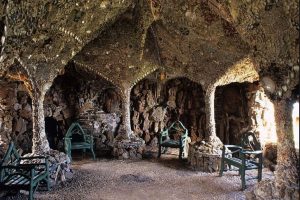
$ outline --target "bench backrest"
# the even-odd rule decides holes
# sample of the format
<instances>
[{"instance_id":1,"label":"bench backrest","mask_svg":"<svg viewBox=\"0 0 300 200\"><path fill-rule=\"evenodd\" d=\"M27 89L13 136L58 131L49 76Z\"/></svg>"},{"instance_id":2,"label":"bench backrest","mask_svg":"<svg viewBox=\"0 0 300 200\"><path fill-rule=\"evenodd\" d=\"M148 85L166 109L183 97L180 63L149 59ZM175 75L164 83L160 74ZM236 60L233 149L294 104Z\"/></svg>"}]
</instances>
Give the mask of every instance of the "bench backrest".
<instances>
[{"instance_id":1,"label":"bench backrest","mask_svg":"<svg viewBox=\"0 0 300 200\"><path fill-rule=\"evenodd\" d=\"M73 138L73 136L75 136L74 139L77 140L84 140L85 142L85 136L86 134L78 122L73 122L75 123L72 123L67 132L65 136L65 138Z\"/></svg>"},{"instance_id":2,"label":"bench backrest","mask_svg":"<svg viewBox=\"0 0 300 200\"><path fill-rule=\"evenodd\" d=\"M179 134L177 135L183 136L188 134L188 131L182 123L183 122L181 122L178 120L174 122L165 130L168 132L168 135L174 135L172 134L176 135Z\"/></svg>"},{"instance_id":3,"label":"bench backrest","mask_svg":"<svg viewBox=\"0 0 300 200\"><path fill-rule=\"evenodd\" d=\"M18 152L15 147L14 143L12 142L10 142L9 147L6 152L1 162L1 165L15 165L19 162L20 158L20 156Z\"/></svg>"},{"instance_id":4,"label":"bench backrest","mask_svg":"<svg viewBox=\"0 0 300 200\"><path fill-rule=\"evenodd\" d=\"M251 150L253 151L262 150L261 145L256 136L253 132L247 132L243 134L242 137L241 141L241 145L243 149Z\"/></svg>"}]
</instances>

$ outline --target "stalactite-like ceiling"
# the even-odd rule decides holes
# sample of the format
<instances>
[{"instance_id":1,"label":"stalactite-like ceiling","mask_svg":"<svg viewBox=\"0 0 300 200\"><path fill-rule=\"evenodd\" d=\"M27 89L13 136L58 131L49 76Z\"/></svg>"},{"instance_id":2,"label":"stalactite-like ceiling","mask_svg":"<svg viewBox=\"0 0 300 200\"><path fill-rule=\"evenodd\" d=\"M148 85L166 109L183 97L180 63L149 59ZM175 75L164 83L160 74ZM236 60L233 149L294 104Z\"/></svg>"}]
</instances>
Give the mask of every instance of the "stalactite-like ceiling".
<instances>
[{"instance_id":1,"label":"stalactite-like ceiling","mask_svg":"<svg viewBox=\"0 0 300 200\"><path fill-rule=\"evenodd\" d=\"M252 1L244 0L204 0L180 1L140 0L51 0L9 0L0 2L0 9L1 21L0 25L1 43L0 72L6 71L16 60L27 70L29 78L35 77L38 82L47 82L57 76L69 62L74 62L77 66L100 75L113 83L120 85L132 85L148 74L159 68L166 70L169 76L185 76L205 85L220 80L227 72L231 73L236 65L244 60L250 61L252 67L244 68L245 77L253 76L253 70L269 67L275 64L280 67L298 64L299 43L299 2L295 0L287 1L273 0L256 0Z\"/></svg>"}]
</instances>

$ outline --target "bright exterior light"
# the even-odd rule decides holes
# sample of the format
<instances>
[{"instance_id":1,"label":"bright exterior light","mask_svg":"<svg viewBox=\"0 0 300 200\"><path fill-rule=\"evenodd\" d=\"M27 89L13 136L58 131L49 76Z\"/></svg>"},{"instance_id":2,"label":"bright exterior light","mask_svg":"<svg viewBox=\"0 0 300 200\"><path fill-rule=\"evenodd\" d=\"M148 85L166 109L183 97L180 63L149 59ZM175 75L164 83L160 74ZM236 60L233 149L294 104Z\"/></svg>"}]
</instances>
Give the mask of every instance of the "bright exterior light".
<instances>
[{"instance_id":1,"label":"bright exterior light","mask_svg":"<svg viewBox=\"0 0 300 200\"><path fill-rule=\"evenodd\" d=\"M261 105L259 107L263 108L263 110L257 111L258 116L257 117L257 127L258 131L260 134L260 142L264 145L268 143L277 143L277 138L276 129L274 105L273 104L265 94L264 92L259 90L256 94L256 102Z\"/></svg>"},{"instance_id":2,"label":"bright exterior light","mask_svg":"<svg viewBox=\"0 0 300 200\"><path fill-rule=\"evenodd\" d=\"M293 123L293 132L294 136L295 148L299 149L299 102L296 102L295 104L294 102L292 115Z\"/></svg>"}]
</instances>

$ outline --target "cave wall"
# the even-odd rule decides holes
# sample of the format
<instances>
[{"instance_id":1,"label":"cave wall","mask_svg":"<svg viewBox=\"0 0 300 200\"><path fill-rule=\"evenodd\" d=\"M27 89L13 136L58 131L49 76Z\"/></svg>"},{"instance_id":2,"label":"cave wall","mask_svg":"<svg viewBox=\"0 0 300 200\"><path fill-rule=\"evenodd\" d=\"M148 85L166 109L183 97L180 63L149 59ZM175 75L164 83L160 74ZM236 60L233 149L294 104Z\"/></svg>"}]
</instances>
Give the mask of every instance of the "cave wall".
<instances>
[{"instance_id":1,"label":"cave wall","mask_svg":"<svg viewBox=\"0 0 300 200\"><path fill-rule=\"evenodd\" d=\"M235 144L239 145L241 136L246 131L251 130L256 134L262 145L264 152L264 165L272 170L274 170L277 158L277 144L276 127L274 115L274 109L273 105L266 95L263 89L257 81L253 83L235 83L217 88L215 101L216 123L217 134L224 144Z\"/></svg>"},{"instance_id":2,"label":"cave wall","mask_svg":"<svg viewBox=\"0 0 300 200\"><path fill-rule=\"evenodd\" d=\"M263 145L270 143L275 143L277 138L276 136L274 112L274 107L272 103L266 95L263 89L257 81L253 83L234 83L224 86L217 87L215 102L215 113L217 128L217 134L225 144L239 144L241 134L247 130L251 130L255 132Z\"/></svg>"},{"instance_id":3,"label":"cave wall","mask_svg":"<svg viewBox=\"0 0 300 200\"><path fill-rule=\"evenodd\" d=\"M96 146L96 150L111 146L120 122L120 98L115 87L106 81L96 76L73 68L69 70L63 75L56 78L52 86L46 94L44 103L45 117L52 117L58 122L59 128L59 134L55 136L59 139L55 144L56 148L61 149L63 148L63 138L72 122L79 121L83 128L84 128L94 136Z\"/></svg>"},{"instance_id":4,"label":"cave wall","mask_svg":"<svg viewBox=\"0 0 300 200\"><path fill-rule=\"evenodd\" d=\"M32 119L31 115L32 111L31 100L29 96L23 83L18 81L0 80L0 136L0 159L5 153L7 148L10 141L13 141L18 149L20 149L21 153L26 153L31 152L32 142Z\"/></svg>"},{"instance_id":5,"label":"cave wall","mask_svg":"<svg viewBox=\"0 0 300 200\"><path fill-rule=\"evenodd\" d=\"M155 79L145 79L143 80L133 87L131 94L131 117L132 129L135 134L144 139L147 145L154 147L157 145L157 138L158 133L178 119L185 125L188 130L191 137L192 141L204 139L205 133L205 123L204 98L203 91L200 85L185 78L178 78L170 80L163 83L159 82Z\"/></svg>"},{"instance_id":6,"label":"cave wall","mask_svg":"<svg viewBox=\"0 0 300 200\"><path fill-rule=\"evenodd\" d=\"M246 94L246 84L231 83L233 84L217 87L216 91L215 102L215 115L217 136L219 137L224 144L240 144L241 134L249 128L249 124L248 109L249 111L248 104Z\"/></svg>"}]
</instances>

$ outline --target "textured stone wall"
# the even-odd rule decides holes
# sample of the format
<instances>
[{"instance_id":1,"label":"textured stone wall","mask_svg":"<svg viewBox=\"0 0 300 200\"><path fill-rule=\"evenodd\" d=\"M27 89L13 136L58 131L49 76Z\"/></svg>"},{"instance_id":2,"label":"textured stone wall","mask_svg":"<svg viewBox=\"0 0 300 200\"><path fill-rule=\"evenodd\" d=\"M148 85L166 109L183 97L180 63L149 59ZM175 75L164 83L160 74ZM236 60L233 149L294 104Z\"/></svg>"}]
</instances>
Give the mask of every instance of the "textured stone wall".
<instances>
[{"instance_id":1,"label":"textured stone wall","mask_svg":"<svg viewBox=\"0 0 300 200\"><path fill-rule=\"evenodd\" d=\"M248 116L249 107L248 106L248 102L246 96L246 90L247 84L242 84L234 83L229 85L217 87L216 93L215 104L215 111L217 135L222 141L225 144L240 144L241 134L245 131L250 128L249 125L250 116Z\"/></svg>"},{"instance_id":2,"label":"textured stone wall","mask_svg":"<svg viewBox=\"0 0 300 200\"><path fill-rule=\"evenodd\" d=\"M255 132L264 149L264 165L272 170L275 168L277 156L277 146L276 125L274 115L274 109L273 104L266 95L263 89L258 82L253 83L235 83L217 88L215 104L216 112L217 136L221 139L224 144L240 144L241 134L248 130Z\"/></svg>"},{"instance_id":3,"label":"textured stone wall","mask_svg":"<svg viewBox=\"0 0 300 200\"><path fill-rule=\"evenodd\" d=\"M178 119L186 126L193 141L200 140L205 136L205 127L204 100L203 91L200 85L185 78L177 78L175 79L169 80L164 83L157 82L157 79L146 79L138 83L132 90L131 96L132 108L131 120L133 132L140 137L143 138L148 146L156 147L157 141L157 134L172 123Z\"/></svg>"},{"instance_id":4,"label":"textured stone wall","mask_svg":"<svg viewBox=\"0 0 300 200\"><path fill-rule=\"evenodd\" d=\"M75 121L79 121L81 125L89 131L95 138L96 149L104 148L108 146L112 146L113 141L120 122L120 97L112 85L98 77L91 75L86 72L78 70L78 71L74 68L69 68L64 75L57 77L54 82L53 85L47 93L44 100L45 117L52 117L57 121L59 128L59 133L54 137L58 137L58 141L55 141L56 148L62 149L63 145L63 137L71 123Z\"/></svg>"},{"instance_id":5,"label":"textured stone wall","mask_svg":"<svg viewBox=\"0 0 300 200\"><path fill-rule=\"evenodd\" d=\"M0 80L0 136L0 159L4 154L10 141L13 141L18 149L25 153L31 152L32 142L32 113L31 100L22 82L4 80Z\"/></svg>"}]
</instances>

